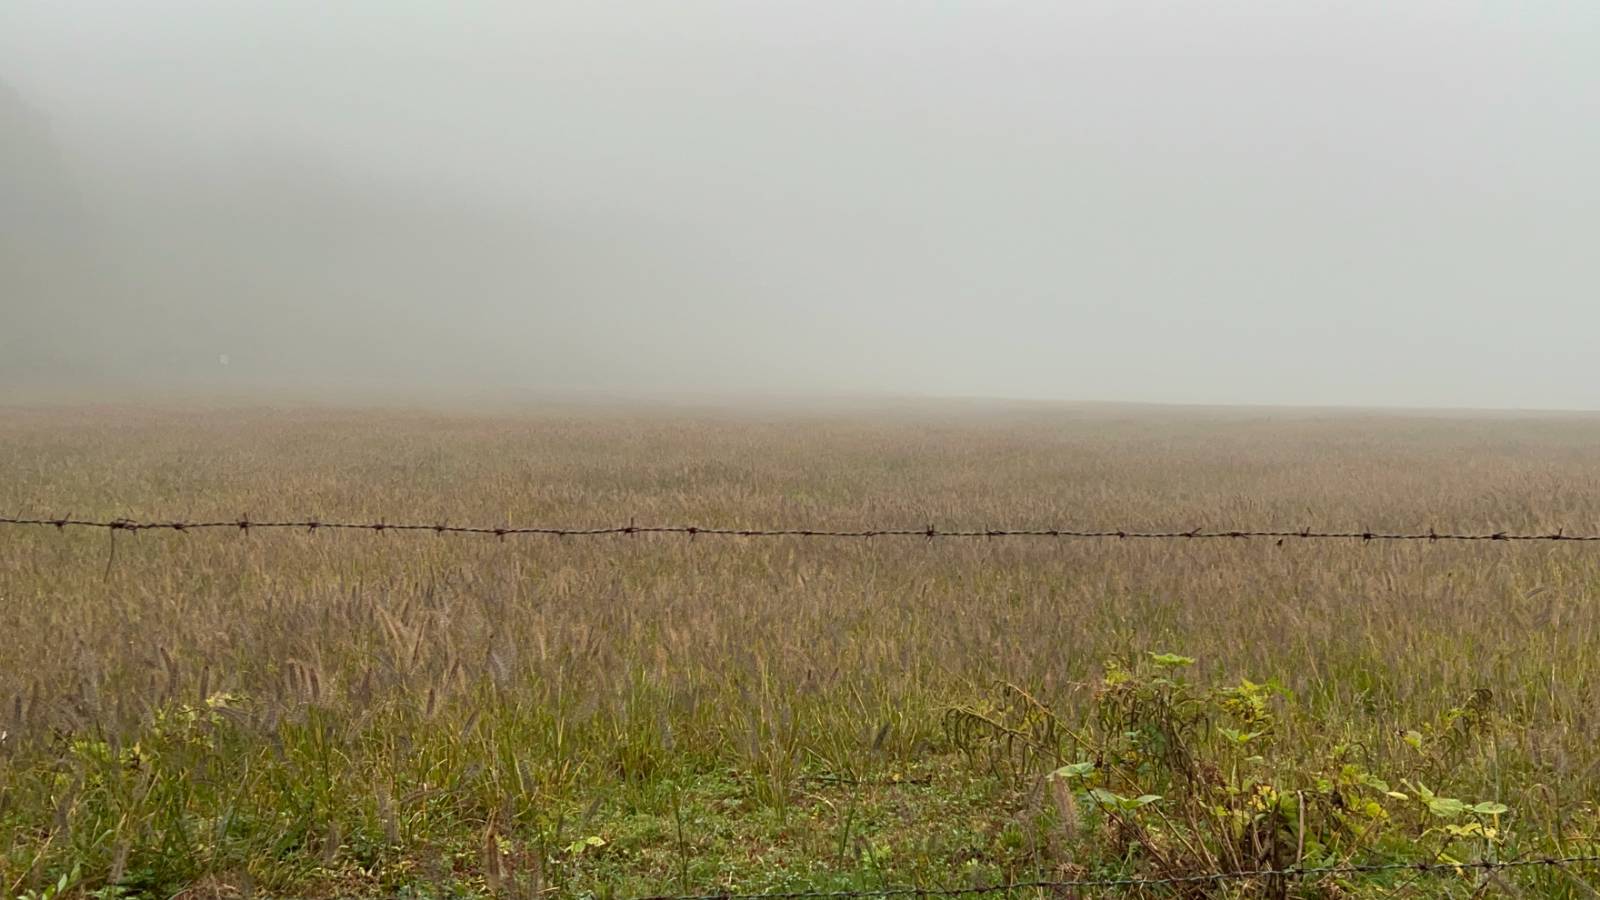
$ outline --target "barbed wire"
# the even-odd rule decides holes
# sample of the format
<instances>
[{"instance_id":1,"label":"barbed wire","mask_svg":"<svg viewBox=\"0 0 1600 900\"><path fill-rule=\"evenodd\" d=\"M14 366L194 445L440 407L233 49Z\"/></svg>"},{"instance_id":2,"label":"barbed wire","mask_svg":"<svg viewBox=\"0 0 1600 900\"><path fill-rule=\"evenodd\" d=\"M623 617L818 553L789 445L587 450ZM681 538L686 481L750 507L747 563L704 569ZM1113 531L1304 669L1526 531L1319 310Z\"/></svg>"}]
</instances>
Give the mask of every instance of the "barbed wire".
<instances>
[{"instance_id":1,"label":"barbed wire","mask_svg":"<svg viewBox=\"0 0 1600 900\"><path fill-rule=\"evenodd\" d=\"M664 535L753 538L785 537L858 539L919 537L924 539L1019 538L1150 540L1239 539L1374 541L1561 542L1600 542L1600 534L1535 533L1438 531L1432 528L1425 532L1258 529L1129 530L1125 529L1025 528L944 529L937 527L843 529L827 528L741 528L688 525L628 525L587 527L453 525L445 523L410 523L321 521L316 519L255 521L243 516L236 519L200 521L21 517L0 517L0 525L99 529L134 532L151 531L188 532L206 530L235 530L246 533L255 530L356 531L491 536L502 538L521 535L572 537Z\"/></svg>"},{"instance_id":2,"label":"barbed wire","mask_svg":"<svg viewBox=\"0 0 1600 900\"><path fill-rule=\"evenodd\" d=\"M804 891L744 894L720 893L646 896L635 900L826 900L875 897L944 897L1004 894L1034 890L1059 890L1079 888L1146 888L1271 879L1312 879L1334 876L1408 872L1420 875L1447 873L1491 872L1530 867L1565 868L1581 864L1600 862L1600 855L1575 855L1571 856L1461 862L1403 862L1248 870L1155 877L1126 877L1028 881L960 888L908 887L828 891Z\"/></svg>"}]
</instances>

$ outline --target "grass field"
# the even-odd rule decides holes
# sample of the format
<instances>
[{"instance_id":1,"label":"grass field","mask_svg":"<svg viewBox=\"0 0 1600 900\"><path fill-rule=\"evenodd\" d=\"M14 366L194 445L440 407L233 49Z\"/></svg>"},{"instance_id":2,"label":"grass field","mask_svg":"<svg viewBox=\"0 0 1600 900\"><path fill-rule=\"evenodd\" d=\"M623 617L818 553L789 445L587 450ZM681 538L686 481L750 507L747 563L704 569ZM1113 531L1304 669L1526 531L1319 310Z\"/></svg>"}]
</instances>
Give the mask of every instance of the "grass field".
<instances>
[{"instance_id":1,"label":"grass field","mask_svg":"<svg viewBox=\"0 0 1600 900\"><path fill-rule=\"evenodd\" d=\"M990 885L1014 880L1167 875L1261 867L1595 853L1600 847L1600 546L1560 545L873 539L492 538L354 533L141 533L0 529L0 890L9 896L566 896ZM1600 532L1600 417L921 406L911 412L558 409L513 415L371 411L0 409L0 512L136 518L286 517L486 523L1178 528L1250 526ZM1289 896L1594 896L1595 866L1449 874L1376 873L1287 886ZM1284 886L1257 881L1143 889L1146 896L1271 896Z\"/></svg>"}]
</instances>

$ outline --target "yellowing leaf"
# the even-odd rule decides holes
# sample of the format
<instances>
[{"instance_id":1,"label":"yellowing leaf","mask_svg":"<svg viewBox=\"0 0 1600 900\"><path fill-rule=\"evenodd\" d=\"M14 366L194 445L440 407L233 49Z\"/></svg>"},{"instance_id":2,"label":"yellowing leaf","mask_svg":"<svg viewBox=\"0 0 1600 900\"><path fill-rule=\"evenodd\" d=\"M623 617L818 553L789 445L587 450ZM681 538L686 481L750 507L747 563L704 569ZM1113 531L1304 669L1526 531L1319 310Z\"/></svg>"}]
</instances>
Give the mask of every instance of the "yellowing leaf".
<instances>
[{"instance_id":1,"label":"yellowing leaf","mask_svg":"<svg viewBox=\"0 0 1600 900\"><path fill-rule=\"evenodd\" d=\"M1191 665L1196 662L1195 658L1169 653L1159 653L1150 652L1150 657L1155 664L1165 667L1179 667Z\"/></svg>"}]
</instances>

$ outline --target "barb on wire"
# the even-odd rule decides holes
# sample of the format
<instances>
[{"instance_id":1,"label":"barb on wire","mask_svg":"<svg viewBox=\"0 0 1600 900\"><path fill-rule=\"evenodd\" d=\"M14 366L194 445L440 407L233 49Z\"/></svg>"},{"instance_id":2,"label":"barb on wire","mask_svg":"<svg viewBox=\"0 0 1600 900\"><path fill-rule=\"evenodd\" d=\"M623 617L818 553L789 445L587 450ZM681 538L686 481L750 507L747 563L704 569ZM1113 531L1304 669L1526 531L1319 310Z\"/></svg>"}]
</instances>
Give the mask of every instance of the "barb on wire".
<instances>
[{"instance_id":1,"label":"barb on wire","mask_svg":"<svg viewBox=\"0 0 1600 900\"><path fill-rule=\"evenodd\" d=\"M879 537L916 537L928 540L947 538L1039 538L1137 540L1265 539L1282 543L1288 540L1324 540L1372 542L1387 541L1600 542L1600 534L1567 534L1564 529L1550 533L1468 532L1441 532L1431 527L1426 532L1320 531L1309 529L1201 529L1139 531L1124 529L1029 528L940 529L935 527L848 529L826 528L734 528L693 525L628 525L591 527L450 525L443 523L331 522L316 519L255 521L243 516L235 519L206 521L137 520L126 518L102 520L65 517L0 517L0 525L107 529L111 531L170 531L180 533L212 529L236 530L243 534L270 529L335 530L493 536L537 535L563 537L666 535L754 538L774 537L868 539Z\"/></svg>"},{"instance_id":2,"label":"barb on wire","mask_svg":"<svg viewBox=\"0 0 1600 900\"><path fill-rule=\"evenodd\" d=\"M1056 891L1079 888L1142 888L1260 880L1272 878L1305 880L1334 876L1406 872L1418 875L1484 873L1528 867L1564 868L1581 864L1600 862L1600 855L1585 855L1455 863L1433 862L1406 862L1249 870L1157 877L1092 878L1067 880L1040 880L961 888L903 887L862 890L777 892L759 894L713 893L694 895L654 895L636 900L826 900L877 897L945 897L1010 894L1028 891Z\"/></svg>"}]
</instances>

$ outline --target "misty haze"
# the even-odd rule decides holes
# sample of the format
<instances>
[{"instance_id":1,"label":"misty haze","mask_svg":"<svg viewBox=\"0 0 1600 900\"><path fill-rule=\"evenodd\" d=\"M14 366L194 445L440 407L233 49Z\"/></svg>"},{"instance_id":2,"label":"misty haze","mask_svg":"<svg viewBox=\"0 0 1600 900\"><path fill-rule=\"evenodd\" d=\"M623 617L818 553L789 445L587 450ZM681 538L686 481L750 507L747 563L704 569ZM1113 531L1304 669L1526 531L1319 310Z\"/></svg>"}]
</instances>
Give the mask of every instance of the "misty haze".
<instances>
[{"instance_id":1,"label":"misty haze","mask_svg":"<svg viewBox=\"0 0 1600 900\"><path fill-rule=\"evenodd\" d=\"M1600 3L1320 2L610 0L0 0L0 898L871 900L875 898L1586 898L1600 897L1600 368Z\"/></svg>"},{"instance_id":2,"label":"misty haze","mask_svg":"<svg viewBox=\"0 0 1600 900\"><path fill-rule=\"evenodd\" d=\"M1497 9L1456 3L1236 5L1165 9L1125 4L733 4L51 3L11 0L0 11L0 170L5 384L230 391L275 387L568 391L906 394L1170 402L1581 408L1600 406L1591 363L1600 224L1600 8L1580 3Z\"/></svg>"}]
</instances>

